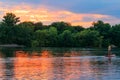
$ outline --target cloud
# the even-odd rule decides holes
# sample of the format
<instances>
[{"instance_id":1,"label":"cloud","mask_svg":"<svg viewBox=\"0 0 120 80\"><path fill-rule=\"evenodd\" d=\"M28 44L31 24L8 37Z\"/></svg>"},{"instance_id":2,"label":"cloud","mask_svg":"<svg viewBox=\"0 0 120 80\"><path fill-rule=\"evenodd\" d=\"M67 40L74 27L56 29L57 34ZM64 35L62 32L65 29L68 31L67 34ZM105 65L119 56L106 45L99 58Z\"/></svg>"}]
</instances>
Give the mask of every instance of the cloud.
<instances>
[{"instance_id":1,"label":"cloud","mask_svg":"<svg viewBox=\"0 0 120 80\"><path fill-rule=\"evenodd\" d=\"M0 3L1 4L0 7L0 17L2 20L2 16L6 14L4 13L11 12L15 14L16 14L16 16L20 17L21 21L31 21L36 22L40 21L44 23L45 24L51 24L53 22L62 21L69 22L73 25L80 25L86 27L92 26L91 25L93 21L102 20L106 22L108 22L112 24L115 24L120 22L120 19L109 15L96 14L92 13L78 13L72 12L68 10L60 9L53 9L50 7L42 5L36 7L32 6L29 4L25 4L25 3L18 5L14 5L10 7L8 6L10 5L4 6L4 4L2 3Z\"/></svg>"},{"instance_id":2,"label":"cloud","mask_svg":"<svg viewBox=\"0 0 120 80\"><path fill-rule=\"evenodd\" d=\"M120 15L119 9L120 11L120 4L119 6L120 0L0 0L0 2L4 3L4 7L7 6L5 7L12 8L10 7L15 6L23 4L28 4L35 7L41 6L45 6L50 7L56 9L67 10L71 12L77 13L81 13L96 14L100 14L109 15L113 16L118 17L120 18L120 17L119 13Z\"/></svg>"}]
</instances>

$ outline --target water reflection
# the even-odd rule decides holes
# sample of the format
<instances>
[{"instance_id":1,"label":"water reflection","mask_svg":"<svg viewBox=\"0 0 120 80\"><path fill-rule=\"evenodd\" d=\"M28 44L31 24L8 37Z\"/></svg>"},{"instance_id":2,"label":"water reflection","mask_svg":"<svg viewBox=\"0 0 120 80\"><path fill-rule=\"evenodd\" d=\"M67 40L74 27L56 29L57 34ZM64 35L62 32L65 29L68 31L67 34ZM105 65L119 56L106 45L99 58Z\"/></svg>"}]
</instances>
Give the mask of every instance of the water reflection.
<instances>
[{"instance_id":1,"label":"water reflection","mask_svg":"<svg viewBox=\"0 0 120 80\"><path fill-rule=\"evenodd\" d=\"M3 77L5 74L4 70L3 70L5 66L3 63L4 61L4 59L2 59L3 55L0 51L0 79L3 78Z\"/></svg>"},{"instance_id":2,"label":"water reflection","mask_svg":"<svg viewBox=\"0 0 120 80\"><path fill-rule=\"evenodd\" d=\"M15 75L13 75L17 78L19 77L21 79L41 79L39 78L47 80L48 77L49 79L49 74L51 71L51 69L49 68L53 67L52 63L51 65L52 59L47 60L46 58L42 59L41 59L43 55L43 57L47 57L47 54L49 57L49 53L47 51L43 51L42 55L40 57L38 53L34 52L30 55L27 54L29 53L24 52L23 54L17 53L15 57L18 59L14 61L14 71Z\"/></svg>"},{"instance_id":3,"label":"water reflection","mask_svg":"<svg viewBox=\"0 0 120 80\"><path fill-rule=\"evenodd\" d=\"M111 63L109 63L107 58L103 56L98 56L94 54L94 56L93 57L93 52L89 51L85 52L86 51L74 51L76 50L68 51L62 51L62 53L59 53L61 52L55 50L55 51L45 49L33 51L18 49L20 50L10 50L9 55L12 54L12 56L8 57L7 53L3 52L0 52L0 79L4 79L5 80L9 79L32 80L109 80L118 80L120 79L119 74L120 76L120 58L118 57L112 59ZM92 54L92 56L91 56L87 54ZM84 53L86 54L84 56L83 53ZM6 56L7 54L7 58Z\"/></svg>"}]
</instances>

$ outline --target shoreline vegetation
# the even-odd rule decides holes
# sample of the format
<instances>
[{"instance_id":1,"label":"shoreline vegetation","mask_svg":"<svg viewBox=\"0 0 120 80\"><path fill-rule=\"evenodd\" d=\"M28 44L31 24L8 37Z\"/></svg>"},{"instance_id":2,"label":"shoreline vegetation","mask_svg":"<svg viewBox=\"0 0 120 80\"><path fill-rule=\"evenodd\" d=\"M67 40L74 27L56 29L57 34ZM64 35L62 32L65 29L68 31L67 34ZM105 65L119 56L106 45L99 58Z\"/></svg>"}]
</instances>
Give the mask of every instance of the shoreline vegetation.
<instances>
[{"instance_id":1,"label":"shoreline vegetation","mask_svg":"<svg viewBox=\"0 0 120 80\"><path fill-rule=\"evenodd\" d=\"M30 21L20 22L20 18L18 17L16 17L16 15L12 13L6 13L6 15L5 15L0 23L0 47L99 47L97 48L107 47L112 44L118 47L120 47L120 24L117 24L112 26L108 23L104 23L103 21L99 20L97 22L93 22L91 26L89 28L85 28L82 26L73 26L69 23L61 21L62 22L54 22L49 25L43 25L42 22L32 22Z\"/></svg>"}]
</instances>

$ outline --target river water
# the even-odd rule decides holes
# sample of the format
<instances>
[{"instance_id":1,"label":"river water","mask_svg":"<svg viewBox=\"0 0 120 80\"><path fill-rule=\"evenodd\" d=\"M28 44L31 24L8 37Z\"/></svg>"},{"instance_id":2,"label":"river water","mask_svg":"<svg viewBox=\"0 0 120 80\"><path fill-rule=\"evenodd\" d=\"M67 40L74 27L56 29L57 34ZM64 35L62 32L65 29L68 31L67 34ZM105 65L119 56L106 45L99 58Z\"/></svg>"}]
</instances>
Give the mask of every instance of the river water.
<instances>
[{"instance_id":1,"label":"river water","mask_svg":"<svg viewBox=\"0 0 120 80\"><path fill-rule=\"evenodd\" d=\"M106 57L105 56L107 52L107 50L105 49L99 49L81 48L43 48L31 49L13 48L1 48L0 51L0 80L120 80L120 59L119 55L120 51L119 49L113 50L113 53L116 54L116 57L112 57L111 61Z\"/></svg>"}]
</instances>

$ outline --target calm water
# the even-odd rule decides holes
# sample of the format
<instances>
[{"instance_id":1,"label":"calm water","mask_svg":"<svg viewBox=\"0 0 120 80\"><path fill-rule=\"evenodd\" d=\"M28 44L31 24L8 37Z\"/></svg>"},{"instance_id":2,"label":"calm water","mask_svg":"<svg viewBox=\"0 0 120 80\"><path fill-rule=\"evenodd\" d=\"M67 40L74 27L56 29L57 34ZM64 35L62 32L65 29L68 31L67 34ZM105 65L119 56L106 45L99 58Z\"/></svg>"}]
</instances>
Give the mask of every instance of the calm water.
<instances>
[{"instance_id":1,"label":"calm water","mask_svg":"<svg viewBox=\"0 0 120 80\"><path fill-rule=\"evenodd\" d=\"M10 48L0 48L0 80L120 80L120 60L119 53L120 55L120 50L118 49L113 50L113 53L117 55L115 58L114 56L110 62L107 57L104 57L104 56L107 52L107 50L105 49L101 49L77 48L50 48L32 49L28 49Z\"/></svg>"}]
</instances>

